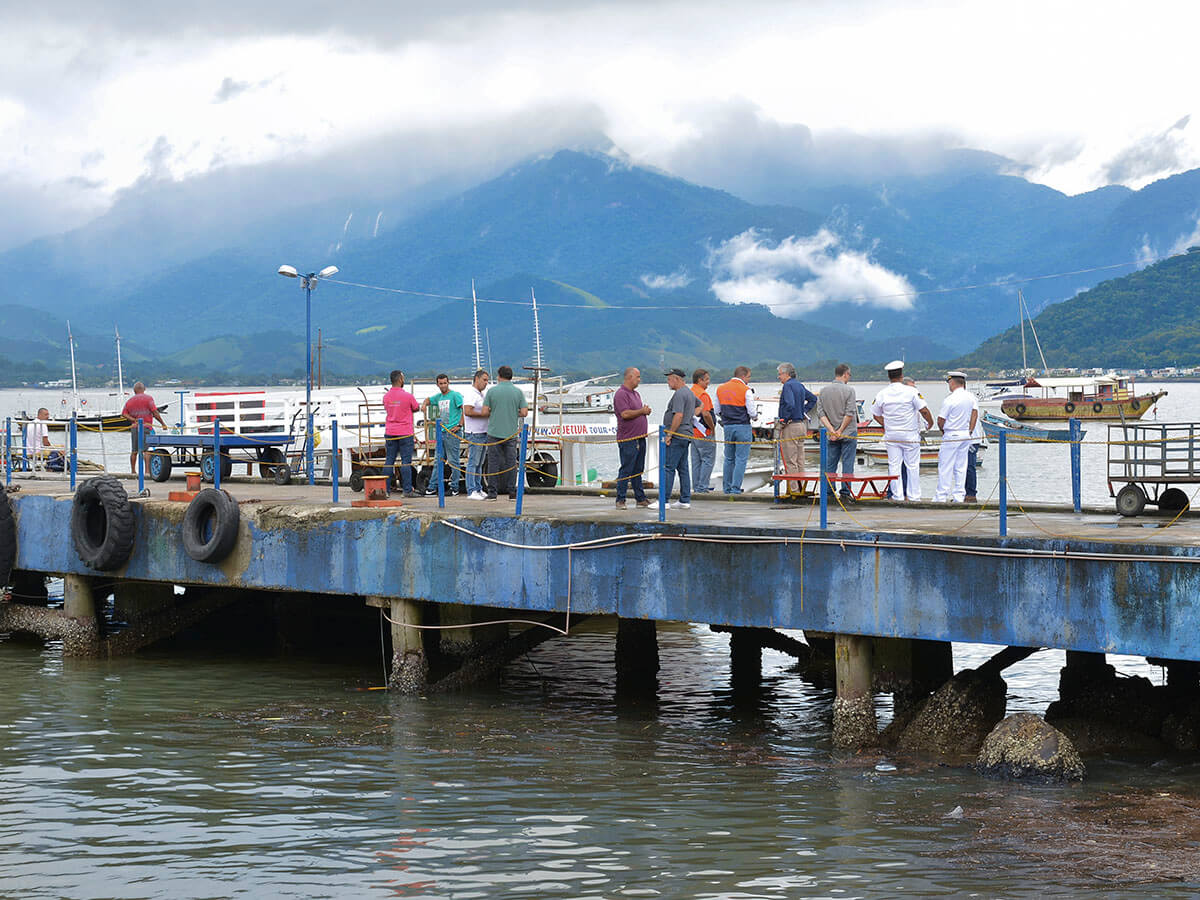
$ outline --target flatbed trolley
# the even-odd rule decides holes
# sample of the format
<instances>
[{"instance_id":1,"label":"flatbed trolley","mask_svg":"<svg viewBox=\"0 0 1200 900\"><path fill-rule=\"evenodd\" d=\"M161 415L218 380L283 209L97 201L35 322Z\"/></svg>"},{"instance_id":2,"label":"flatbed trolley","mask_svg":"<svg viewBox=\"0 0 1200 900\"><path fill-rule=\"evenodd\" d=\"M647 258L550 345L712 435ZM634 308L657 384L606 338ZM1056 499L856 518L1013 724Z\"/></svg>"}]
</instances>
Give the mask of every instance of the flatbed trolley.
<instances>
[{"instance_id":1,"label":"flatbed trolley","mask_svg":"<svg viewBox=\"0 0 1200 900\"><path fill-rule=\"evenodd\" d=\"M1166 512L1177 512L1189 506L1189 494L1176 485L1200 484L1200 423L1172 423L1168 424L1113 424L1108 426L1108 484L1110 495L1115 497L1116 510L1121 516L1139 516L1148 502Z\"/></svg>"},{"instance_id":2,"label":"flatbed trolley","mask_svg":"<svg viewBox=\"0 0 1200 900\"><path fill-rule=\"evenodd\" d=\"M287 462L287 450L295 441L291 433L267 433L247 435L222 432L220 437L221 465L220 473L223 480L232 474L234 464L244 462L248 469L257 464L261 478L285 484L291 480L291 469ZM168 479L174 466L189 466L198 467L205 482L213 483L215 471L214 438L212 434L154 434L145 435L145 444L149 454L148 477L160 483Z\"/></svg>"}]
</instances>

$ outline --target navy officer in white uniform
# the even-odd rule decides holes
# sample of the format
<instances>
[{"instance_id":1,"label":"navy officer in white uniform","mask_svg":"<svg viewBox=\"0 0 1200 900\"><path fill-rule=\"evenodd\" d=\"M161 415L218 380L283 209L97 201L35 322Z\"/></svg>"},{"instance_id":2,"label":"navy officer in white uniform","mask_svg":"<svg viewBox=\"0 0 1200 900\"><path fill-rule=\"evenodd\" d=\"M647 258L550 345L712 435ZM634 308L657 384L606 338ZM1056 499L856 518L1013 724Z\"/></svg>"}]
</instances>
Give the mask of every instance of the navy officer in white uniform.
<instances>
[{"instance_id":1,"label":"navy officer in white uniform","mask_svg":"<svg viewBox=\"0 0 1200 900\"><path fill-rule=\"evenodd\" d=\"M964 502L966 474L973 433L978 421L978 402L975 396L966 389L966 377L964 373L956 371L948 373L947 380L950 392L942 404L937 421L943 435L938 456L938 481L934 502Z\"/></svg>"},{"instance_id":2,"label":"navy officer in white uniform","mask_svg":"<svg viewBox=\"0 0 1200 900\"><path fill-rule=\"evenodd\" d=\"M927 428L932 428L933 420L926 403L914 387L903 384L903 361L896 360L884 366L890 382L876 397L872 406L872 414L875 420L884 427L884 440L888 455L889 476L894 476L893 490L899 490L901 470L905 470L905 499L914 501L922 499L919 474L921 418Z\"/></svg>"}]
</instances>

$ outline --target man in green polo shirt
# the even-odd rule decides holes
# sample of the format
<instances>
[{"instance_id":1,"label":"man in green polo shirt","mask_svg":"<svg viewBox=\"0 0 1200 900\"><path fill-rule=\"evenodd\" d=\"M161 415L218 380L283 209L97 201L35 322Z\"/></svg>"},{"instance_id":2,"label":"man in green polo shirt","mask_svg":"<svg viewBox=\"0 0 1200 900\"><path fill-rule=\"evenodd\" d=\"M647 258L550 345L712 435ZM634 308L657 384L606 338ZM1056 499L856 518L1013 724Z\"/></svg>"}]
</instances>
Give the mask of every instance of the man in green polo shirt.
<instances>
[{"instance_id":1,"label":"man in green polo shirt","mask_svg":"<svg viewBox=\"0 0 1200 900\"><path fill-rule=\"evenodd\" d=\"M518 441L520 422L528 413L528 405L524 395L512 382L513 372L510 366L501 366L497 372L499 380L485 395L483 411L488 414L488 467L489 475L487 500L493 501L497 500L497 491L506 492L512 500L516 500L516 469L519 445Z\"/></svg>"},{"instance_id":2,"label":"man in green polo shirt","mask_svg":"<svg viewBox=\"0 0 1200 900\"><path fill-rule=\"evenodd\" d=\"M447 494L456 495L462 469L460 449L463 398L460 393L451 390L448 375L440 374L435 378L439 393L422 401L422 409L427 419L431 418L435 420L442 435L444 467L443 471ZM437 494L437 482L431 478L426 493Z\"/></svg>"}]
</instances>

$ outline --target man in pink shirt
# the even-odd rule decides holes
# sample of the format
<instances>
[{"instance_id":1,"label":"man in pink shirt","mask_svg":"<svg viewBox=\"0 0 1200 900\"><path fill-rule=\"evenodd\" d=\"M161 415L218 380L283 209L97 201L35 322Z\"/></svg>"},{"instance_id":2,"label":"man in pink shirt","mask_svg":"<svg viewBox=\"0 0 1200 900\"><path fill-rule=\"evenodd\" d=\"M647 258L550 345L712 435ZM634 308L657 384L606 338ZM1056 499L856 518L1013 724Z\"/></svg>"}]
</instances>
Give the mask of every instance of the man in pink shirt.
<instances>
[{"instance_id":1,"label":"man in pink shirt","mask_svg":"<svg viewBox=\"0 0 1200 900\"><path fill-rule=\"evenodd\" d=\"M395 461L398 454L401 461L401 481L404 497L412 498L417 496L413 488L413 476L412 461L414 453L414 414L420 407L413 394L404 390L405 379L402 370L393 370L390 374L391 387L385 394L383 400L386 415L385 436L386 459L385 470L389 477L389 486L395 482Z\"/></svg>"},{"instance_id":2,"label":"man in pink shirt","mask_svg":"<svg viewBox=\"0 0 1200 900\"><path fill-rule=\"evenodd\" d=\"M138 448L138 435L137 422L145 422L144 435L153 434L153 423L155 418L165 429L166 425L152 397L146 393L145 384L139 381L134 386L134 394L125 402L121 416L131 423L131 454L130 458L131 472L137 472L136 461ZM144 454L144 470L149 472L149 451Z\"/></svg>"}]
</instances>

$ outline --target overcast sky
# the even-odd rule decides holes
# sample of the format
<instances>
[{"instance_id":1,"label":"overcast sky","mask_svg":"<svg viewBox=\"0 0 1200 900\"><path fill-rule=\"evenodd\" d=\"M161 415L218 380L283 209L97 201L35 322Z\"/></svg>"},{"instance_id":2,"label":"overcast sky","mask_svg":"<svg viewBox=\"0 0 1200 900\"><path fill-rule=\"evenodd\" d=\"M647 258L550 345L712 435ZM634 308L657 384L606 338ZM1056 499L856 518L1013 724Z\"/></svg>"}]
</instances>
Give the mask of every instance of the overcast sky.
<instances>
[{"instance_id":1,"label":"overcast sky","mask_svg":"<svg viewBox=\"0 0 1200 900\"><path fill-rule=\"evenodd\" d=\"M40 3L3 3L4 54L0 55L0 196L9 213L0 240L67 227L110 203L114 193L146 177L184 178L220 167L338 151L390 135L469 134L484 121L473 140L536 147L540 133L604 132L636 161L681 171L704 142L733 142L749 128L793 141L798 153L855 135L912 147L970 147L1002 154L1025 166L1027 176L1073 194L1115 181L1137 188L1157 177L1200 166L1200 123L1191 120L1199 94L1195 69L1200 3L1022 0L920 4L881 0L576 3L547 0L421 2L278 0L212 0L197 4L45 0ZM465 141L428 162L432 172L481 151Z\"/></svg>"}]
</instances>

